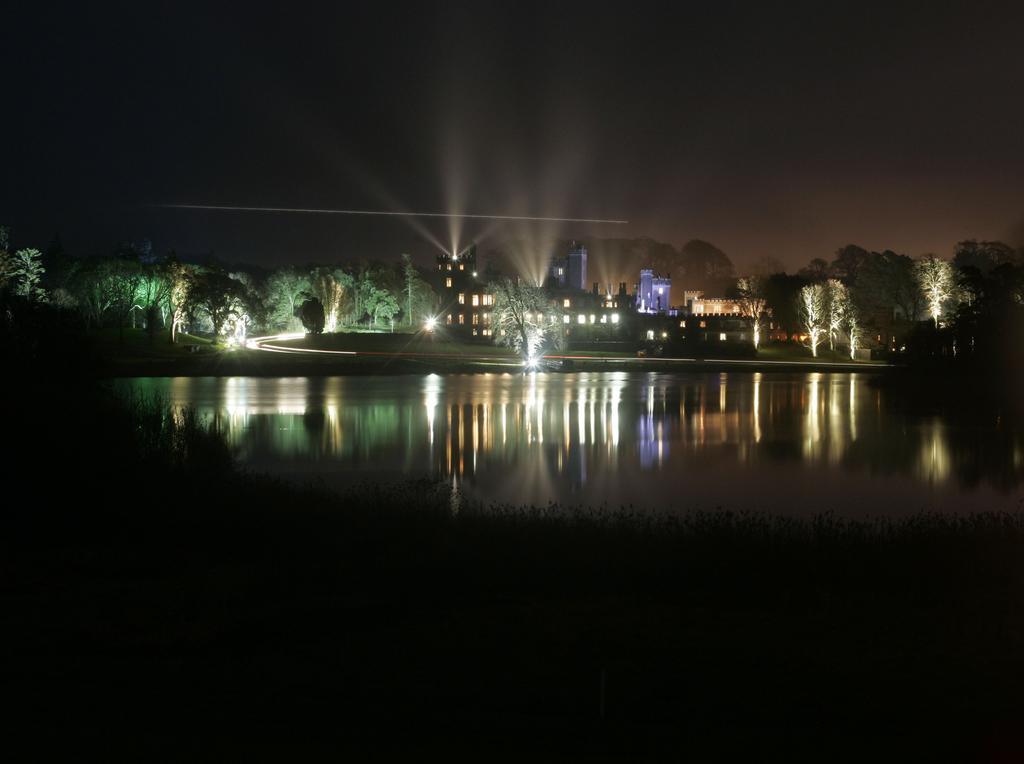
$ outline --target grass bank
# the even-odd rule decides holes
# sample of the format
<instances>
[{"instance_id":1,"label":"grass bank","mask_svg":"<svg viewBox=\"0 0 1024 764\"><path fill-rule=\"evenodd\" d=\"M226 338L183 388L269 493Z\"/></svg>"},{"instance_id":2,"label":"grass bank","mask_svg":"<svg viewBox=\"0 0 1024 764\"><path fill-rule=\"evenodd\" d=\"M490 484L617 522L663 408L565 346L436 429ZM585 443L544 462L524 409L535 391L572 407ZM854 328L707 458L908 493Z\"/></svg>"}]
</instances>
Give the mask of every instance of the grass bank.
<instances>
[{"instance_id":1,"label":"grass bank","mask_svg":"<svg viewBox=\"0 0 1024 764\"><path fill-rule=\"evenodd\" d=\"M514 372L520 369L515 353L486 342L460 341L439 333L341 333L274 341L271 349L288 352L216 347L204 339L187 337L178 345L170 345L164 335L152 337L140 330L125 330L123 338L117 331L92 332L90 340L99 361L99 371L105 376L309 376L332 375ZM770 372L785 371L885 371L869 364L849 363L841 357L816 359L806 358L796 351L766 350L764 356L757 359L673 358L639 358L627 353L567 349L550 362L548 370L583 371L623 370L628 371L721 371L740 370ZM200 352L189 352L190 345Z\"/></svg>"}]
</instances>

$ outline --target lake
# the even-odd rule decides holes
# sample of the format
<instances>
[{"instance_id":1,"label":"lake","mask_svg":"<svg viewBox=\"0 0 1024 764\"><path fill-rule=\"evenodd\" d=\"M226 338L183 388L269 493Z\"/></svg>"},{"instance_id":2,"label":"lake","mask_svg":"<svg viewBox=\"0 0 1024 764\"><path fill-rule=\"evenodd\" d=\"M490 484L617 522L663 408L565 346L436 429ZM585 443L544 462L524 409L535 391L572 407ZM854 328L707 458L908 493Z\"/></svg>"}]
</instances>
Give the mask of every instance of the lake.
<instances>
[{"instance_id":1,"label":"lake","mask_svg":"<svg viewBox=\"0 0 1024 764\"><path fill-rule=\"evenodd\" d=\"M1024 434L999 417L958 417L955 412L909 413L910 407L861 373L686 373L596 372L567 373L281 378L234 377L129 379L117 384L144 395L160 394L175 406L193 408L220 426L243 466L288 478L342 486L362 480L384 481L428 476L445 479L468 495L495 503L608 506L672 512L693 509L763 510L794 514L830 511L849 516L939 511L1019 510L1024 502Z\"/></svg>"}]
</instances>

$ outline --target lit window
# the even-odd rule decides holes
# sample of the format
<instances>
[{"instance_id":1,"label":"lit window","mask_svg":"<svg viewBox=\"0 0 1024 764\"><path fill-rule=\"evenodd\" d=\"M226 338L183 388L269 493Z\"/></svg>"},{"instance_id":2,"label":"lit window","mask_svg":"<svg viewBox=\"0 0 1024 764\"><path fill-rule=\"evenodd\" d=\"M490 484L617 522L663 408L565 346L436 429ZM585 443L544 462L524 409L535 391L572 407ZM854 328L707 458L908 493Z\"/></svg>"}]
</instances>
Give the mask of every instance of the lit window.
<instances>
[{"instance_id":1,"label":"lit window","mask_svg":"<svg viewBox=\"0 0 1024 764\"><path fill-rule=\"evenodd\" d=\"M480 302L479 295L474 294L471 301L473 306L479 306Z\"/></svg>"},{"instance_id":2,"label":"lit window","mask_svg":"<svg viewBox=\"0 0 1024 764\"><path fill-rule=\"evenodd\" d=\"M579 314L578 317L578 322L581 326L582 325L586 323L586 318L583 314Z\"/></svg>"},{"instance_id":3,"label":"lit window","mask_svg":"<svg viewBox=\"0 0 1024 764\"><path fill-rule=\"evenodd\" d=\"M559 267L557 270L558 277L564 275L564 271L563 268Z\"/></svg>"},{"instance_id":4,"label":"lit window","mask_svg":"<svg viewBox=\"0 0 1024 764\"><path fill-rule=\"evenodd\" d=\"M458 317L460 325L465 323L465 315L461 313L460 313Z\"/></svg>"},{"instance_id":5,"label":"lit window","mask_svg":"<svg viewBox=\"0 0 1024 764\"><path fill-rule=\"evenodd\" d=\"M686 322L685 320L681 320L679 325L681 329L682 328L686 328Z\"/></svg>"},{"instance_id":6,"label":"lit window","mask_svg":"<svg viewBox=\"0 0 1024 764\"><path fill-rule=\"evenodd\" d=\"M658 294L661 295L663 294L663 289L664 288L660 287L658 289Z\"/></svg>"},{"instance_id":7,"label":"lit window","mask_svg":"<svg viewBox=\"0 0 1024 764\"><path fill-rule=\"evenodd\" d=\"M447 266L447 270L451 271L452 270L452 266L451 263L448 263Z\"/></svg>"},{"instance_id":8,"label":"lit window","mask_svg":"<svg viewBox=\"0 0 1024 764\"><path fill-rule=\"evenodd\" d=\"M706 321L703 320L699 322L699 327L702 328L706 328Z\"/></svg>"},{"instance_id":9,"label":"lit window","mask_svg":"<svg viewBox=\"0 0 1024 764\"><path fill-rule=\"evenodd\" d=\"M452 278L448 276L445 280L445 285L448 289L452 287Z\"/></svg>"},{"instance_id":10,"label":"lit window","mask_svg":"<svg viewBox=\"0 0 1024 764\"><path fill-rule=\"evenodd\" d=\"M570 322L570 316L568 315L563 315L563 323L565 324L569 324Z\"/></svg>"},{"instance_id":11,"label":"lit window","mask_svg":"<svg viewBox=\"0 0 1024 764\"><path fill-rule=\"evenodd\" d=\"M447 314L447 324L449 324L449 325L453 323L453 318L452 314Z\"/></svg>"},{"instance_id":12,"label":"lit window","mask_svg":"<svg viewBox=\"0 0 1024 764\"><path fill-rule=\"evenodd\" d=\"M611 316L611 322L616 325L619 321L619 314L615 313L614 312Z\"/></svg>"},{"instance_id":13,"label":"lit window","mask_svg":"<svg viewBox=\"0 0 1024 764\"><path fill-rule=\"evenodd\" d=\"M719 336L720 341L726 341L727 336L726 333L720 333Z\"/></svg>"},{"instance_id":14,"label":"lit window","mask_svg":"<svg viewBox=\"0 0 1024 764\"><path fill-rule=\"evenodd\" d=\"M459 269L460 271L464 271L464 264L462 263L459 264Z\"/></svg>"},{"instance_id":15,"label":"lit window","mask_svg":"<svg viewBox=\"0 0 1024 764\"><path fill-rule=\"evenodd\" d=\"M568 309L571 305L571 301L569 298L565 298L564 300L563 298L563 307Z\"/></svg>"},{"instance_id":16,"label":"lit window","mask_svg":"<svg viewBox=\"0 0 1024 764\"><path fill-rule=\"evenodd\" d=\"M607 323L607 315L602 314L601 318L600 319L600 323L605 324Z\"/></svg>"},{"instance_id":17,"label":"lit window","mask_svg":"<svg viewBox=\"0 0 1024 764\"><path fill-rule=\"evenodd\" d=\"M654 330L647 330L646 336L648 340L653 340L654 338Z\"/></svg>"},{"instance_id":18,"label":"lit window","mask_svg":"<svg viewBox=\"0 0 1024 764\"><path fill-rule=\"evenodd\" d=\"M461 304L465 304L465 294L463 293L459 293L458 296L458 303Z\"/></svg>"},{"instance_id":19,"label":"lit window","mask_svg":"<svg viewBox=\"0 0 1024 764\"><path fill-rule=\"evenodd\" d=\"M595 323L596 319L596 318L595 314L590 314L589 319L589 320L591 324Z\"/></svg>"},{"instance_id":20,"label":"lit window","mask_svg":"<svg viewBox=\"0 0 1024 764\"><path fill-rule=\"evenodd\" d=\"M493 295L484 295L483 300L483 305L488 306L493 305L494 297Z\"/></svg>"},{"instance_id":21,"label":"lit window","mask_svg":"<svg viewBox=\"0 0 1024 764\"><path fill-rule=\"evenodd\" d=\"M479 316L477 313L473 313L472 316L472 323L474 326L479 324Z\"/></svg>"}]
</instances>

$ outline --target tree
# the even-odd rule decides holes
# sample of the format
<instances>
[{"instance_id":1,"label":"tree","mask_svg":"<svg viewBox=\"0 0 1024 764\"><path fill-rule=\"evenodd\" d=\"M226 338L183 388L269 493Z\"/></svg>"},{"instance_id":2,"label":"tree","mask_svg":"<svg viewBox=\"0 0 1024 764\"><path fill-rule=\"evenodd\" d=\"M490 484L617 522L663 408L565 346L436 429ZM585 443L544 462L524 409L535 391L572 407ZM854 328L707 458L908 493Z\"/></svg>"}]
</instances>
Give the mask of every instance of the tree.
<instances>
[{"instance_id":1,"label":"tree","mask_svg":"<svg viewBox=\"0 0 1024 764\"><path fill-rule=\"evenodd\" d=\"M134 319L133 313L139 306L137 300L143 279L143 270L137 256L131 253L109 259L105 274L108 284L108 293L110 301L110 311L114 318L119 334L119 339L123 341L123 329L129 318Z\"/></svg>"},{"instance_id":2,"label":"tree","mask_svg":"<svg viewBox=\"0 0 1024 764\"><path fill-rule=\"evenodd\" d=\"M849 244L837 250L835 258L829 267L831 274L848 284L855 283L861 270L871 257L871 253L857 245Z\"/></svg>"},{"instance_id":3,"label":"tree","mask_svg":"<svg viewBox=\"0 0 1024 764\"><path fill-rule=\"evenodd\" d=\"M310 293L319 299L323 306L325 313L325 331L330 332L337 331L346 294L352 284L352 280L350 276L340 269L328 267L318 267L312 272L310 280Z\"/></svg>"},{"instance_id":4,"label":"tree","mask_svg":"<svg viewBox=\"0 0 1024 764\"><path fill-rule=\"evenodd\" d=\"M405 323L410 327L433 314L437 304L437 297L433 290L420 275L413 264L410 255L402 254L402 265L404 281L403 294L405 301Z\"/></svg>"},{"instance_id":5,"label":"tree","mask_svg":"<svg viewBox=\"0 0 1024 764\"><path fill-rule=\"evenodd\" d=\"M323 305L317 297L310 297L303 302L298 310L298 316L303 326L307 333L317 335L321 334L324 330L325 326L325 313Z\"/></svg>"},{"instance_id":6,"label":"tree","mask_svg":"<svg viewBox=\"0 0 1024 764\"><path fill-rule=\"evenodd\" d=\"M849 304L849 294L845 285L837 279L830 279L825 282L825 326L831 350L835 351L835 343L846 322L846 314Z\"/></svg>"},{"instance_id":7,"label":"tree","mask_svg":"<svg viewBox=\"0 0 1024 764\"><path fill-rule=\"evenodd\" d=\"M763 285L767 308L771 315L774 323L784 329L790 334L798 333L803 325L797 308L799 292L808 282L803 277L782 273L775 273L765 279Z\"/></svg>"},{"instance_id":8,"label":"tree","mask_svg":"<svg viewBox=\"0 0 1024 764\"><path fill-rule=\"evenodd\" d=\"M142 308L145 315L147 332L153 337L158 329L162 327L168 311L171 283L165 262L160 264L142 264L142 278L137 293L138 303Z\"/></svg>"},{"instance_id":9,"label":"tree","mask_svg":"<svg viewBox=\"0 0 1024 764\"><path fill-rule=\"evenodd\" d=\"M680 250L680 256L687 281L711 293L722 293L729 287L735 278L733 264L724 252L709 242L694 239L686 243Z\"/></svg>"},{"instance_id":10,"label":"tree","mask_svg":"<svg viewBox=\"0 0 1024 764\"><path fill-rule=\"evenodd\" d=\"M823 282L828 278L829 270L829 264L823 258L815 258L810 261L808 265L801 269L798 273L801 276L812 282Z\"/></svg>"},{"instance_id":11,"label":"tree","mask_svg":"<svg viewBox=\"0 0 1024 764\"><path fill-rule=\"evenodd\" d=\"M4 248L0 250L0 287L10 288L13 293L33 301L42 301L46 295L41 283L45 270L42 261L42 253L37 249L32 248L22 249L12 254L6 250L6 228L4 238Z\"/></svg>"},{"instance_id":12,"label":"tree","mask_svg":"<svg viewBox=\"0 0 1024 764\"><path fill-rule=\"evenodd\" d=\"M496 341L519 352L527 365L534 362L545 346L559 347L562 339L562 322L559 309L552 302L544 289L517 279L505 278L490 285L489 290L495 295L492 316L492 325Z\"/></svg>"},{"instance_id":13,"label":"tree","mask_svg":"<svg viewBox=\"0 0 1024 764\"><path fill-rule=\"evenodd\" d=\"M389 290L372 285L363 290L363 303L365 312L370 315L374 327L382 320L386 322L392 319L399 312L400 308L397 299Z\"/></svg>"},{"instance_id":14,"label":"tree","mask_svg":"<svg viewBox=\"0 0 1024 764\"><path fill-rule=\"evenodd\" d=\"M915 263L915 272L920 290L924 297L936 327L938 327L944 304L953 296L955 284L953 269L949 262L930 254L924 256Z\"/></svg>"},{"instance_id":15,"label":"tree","mask_svg":"<svg viewBox=\"0 0 1024 764\"><path fill-rule=\"evenodd\" d=\"M737 284L738 301L742 315L752 320L753 342L755 350L759 348L761 329L768 315L768 308L765 296L765 277L757 275L738 279Z\"/></svg>"},{"instance_id":16,"label":"tree","mask_svg":"<svg viewBox=\"0 0 1024 764\"><path fill-rule=\"evenodd\" d=\"M202 271L189 273L188 300L189 312L193 315L198 311L205 313L211 323L213 334L218 337L236 333L240 321L243 328L248 321L246 305L248 295L243 284L233 278L221 269L212 268Z\"/></svg>"},{"instance_id":17,"label":"tree","mask_svg":"<svg viewBox=\"0 0 1024 764\"><path fill-rule=\"evenodd\" d=\"M808 336L809 345L813 356L817 358L817 349L825 329L826 297L826 290L824 285L820 283L812 283L802 288L799 293L798 300L798 311L805 331Z\"/></svg>"},{"instance_id":18,"label":"tree","mask_svg":"<svg viewBox=\"0 0 1024 764\"><path fill-rule=\"evenodd\" d=\"M956 245L952 263L955 268L960 270L972 267L977 269L982 275L986 275L995 268L1004 264L1019 264L1020 256L1009 246L1001 242L968 240L960 242Z\"/></svg>"},{"instance_id":19,"label":"tree","mask_svg":"<svg viewBox=\"0 0 1024 764\"><path fill-rule=\"evenodd\" d=\"M294 329L299 322L299 310L311 289L311 281L309 273L296 268L287 267L275 271L267 280L264 287L264 292L268 310L268 322L273 329L280 330Z\"/></svg>"},{"instance_id":20,"label":"tree","mask_svg":"<svg viewBox=\"0 0 1024 764\"><path fill-rule=\"evenodd\" d=\"M173 253L167 256L164 266L168 284L168 299L170 319L170 343L175 343L179 332L185 320L189 304L189 291L193 282L190 276L190 268L177 260Z\"/></svg>"}]
</instances>

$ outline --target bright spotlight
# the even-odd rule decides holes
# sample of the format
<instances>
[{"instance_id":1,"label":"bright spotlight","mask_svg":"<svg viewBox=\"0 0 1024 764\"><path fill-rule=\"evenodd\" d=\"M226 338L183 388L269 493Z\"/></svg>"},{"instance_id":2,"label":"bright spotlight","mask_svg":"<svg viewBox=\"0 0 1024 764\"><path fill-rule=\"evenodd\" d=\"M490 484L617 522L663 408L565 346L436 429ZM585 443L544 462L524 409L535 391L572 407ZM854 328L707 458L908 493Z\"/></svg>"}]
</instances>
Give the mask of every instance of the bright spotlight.
<instances>
[{"instance_id":1,"label":"bright spotlight","mask_svg":"<svg viewBox=\"0 0 1024 764\"><path fill-rule=\"evenodd\" d=\"M427 332L432 332L435 330L437 323L437 317L430 316L425 320L424 325L424 330Z\"/></svg>"}]
</instances>

